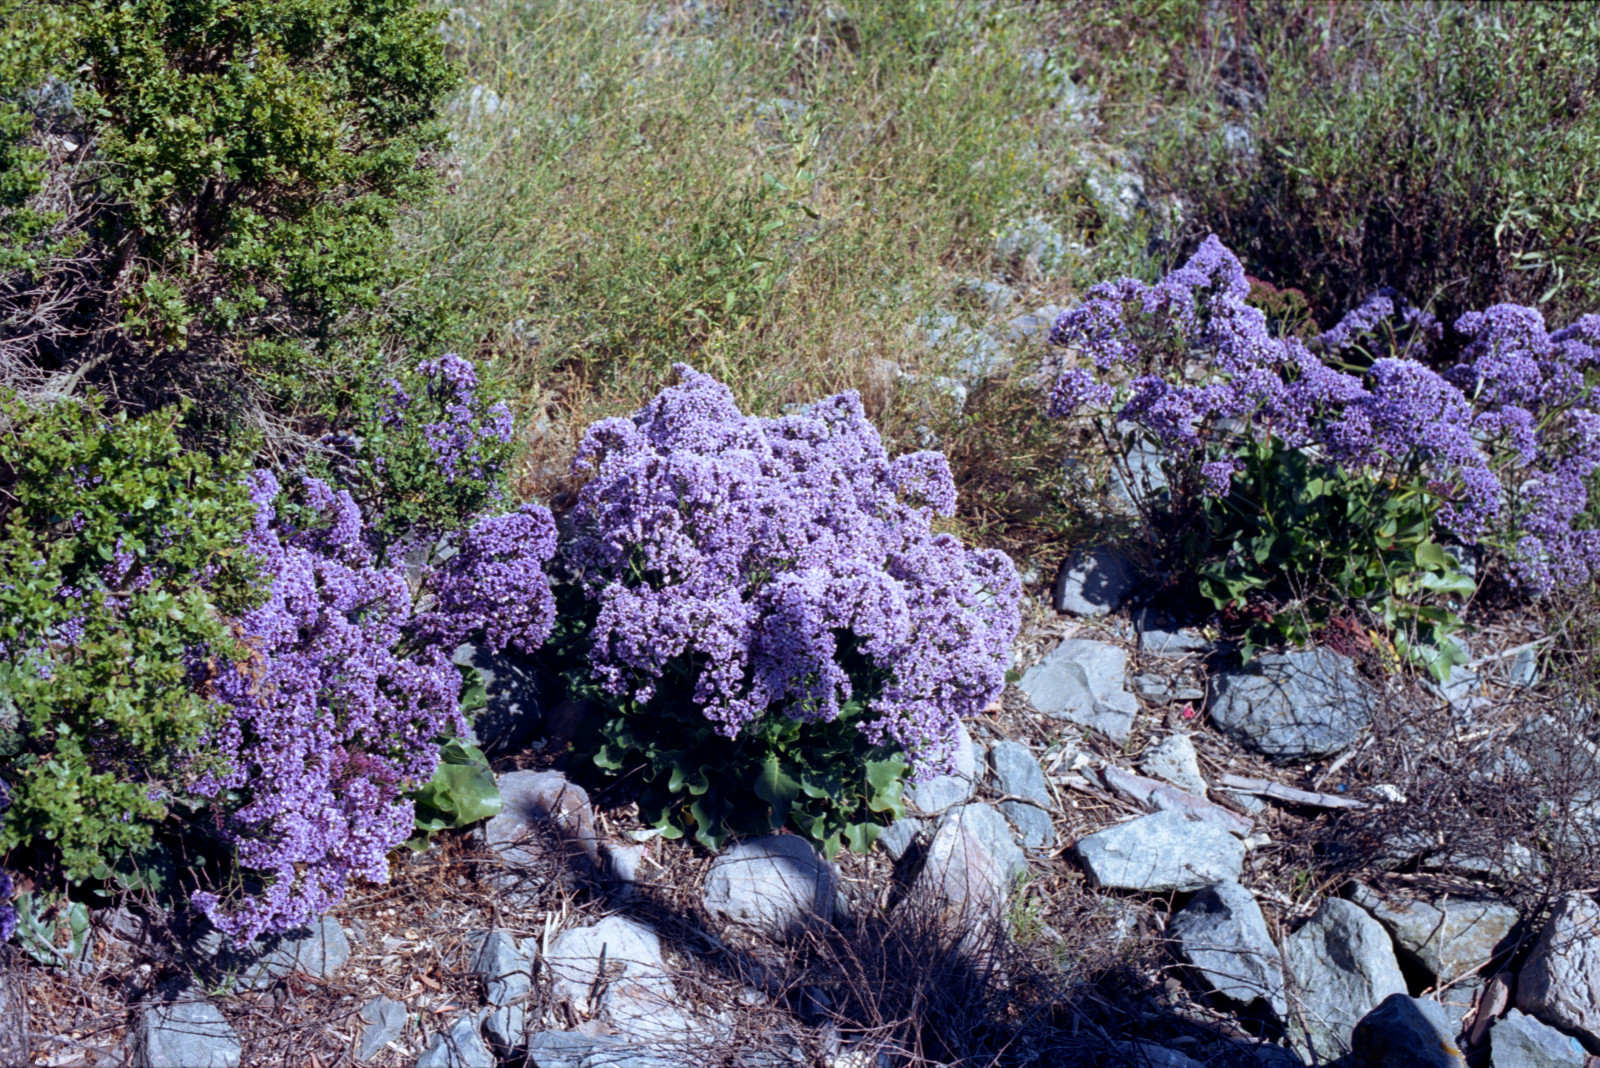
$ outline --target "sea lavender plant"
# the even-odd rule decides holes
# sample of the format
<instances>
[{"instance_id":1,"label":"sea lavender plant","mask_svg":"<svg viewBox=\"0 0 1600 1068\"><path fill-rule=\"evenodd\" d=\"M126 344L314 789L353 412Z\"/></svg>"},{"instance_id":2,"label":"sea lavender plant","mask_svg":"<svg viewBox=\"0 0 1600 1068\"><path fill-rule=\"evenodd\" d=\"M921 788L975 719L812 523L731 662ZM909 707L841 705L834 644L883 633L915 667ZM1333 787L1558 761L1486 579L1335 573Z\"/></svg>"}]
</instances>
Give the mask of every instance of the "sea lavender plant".
<instances>
[{"instance_id":1,"label":"sea lavender plant","mask_svg":"<svg viewBox=\"0 0 1600 1068\"><path fill-rule=\"evenodd\" d=\"M257 516L244 544L272 580L266 603L238 617L241 640L251 651L247 661L217 665L207 687L230 711L203 748L221 761L203 768L192 790L202 797L242 799L218 808L218 828L235 847L239 866L262 885L227 901L212 893L196 894L193 901L225 932L244 942L264 931L281 931L310 920L340 899L349 875L385 882L388 852L412 833L412 809L404 791L429 779L437 759L437 737L464 731L458 708L460 677L442 650L431 646L406 655L401 646L411 614L410 592L401 569L374 567L358 509L350 494L308 477L303 486L307 510L325 515L325 525L298 529L281 525L274 504L280 488L273 474L259 470L249 480Z\"/></svg>"},{"instance_id":2,"label":"sea lavender plant","mask_svg":"<svg viewBox=\"0 0 1600 1068\"><path fill-rule=\"evenodd\" d=\"M1246 301L1250 289L1236 258L1213 236L1181 267L1151 287L1130 278L1092 287L1082 305L1058 318L1051 341L1078 350L1091 366L1069 367L1057 380L1048 411L1057 418L1091 416L1117 459L1140 437L1166 452L1172 477L1167 500L1137 499L1152 531L1167 523L1168 542L1221 548L1236 572L1277 567L1285 530L1253 530L1239 538L1241 520L1263 511L1267 480L1284 478L1286 470L1268 470L1294 452L1313 462L1295 476L1305 485L1278 503L1299 510L1299 518L1375 546L1380 593L1390 619L1397 589L1460 595L1464 587L1435 542L1441 537L1502 552L1514 579L1536 593L1591 577L1600 555L1589 517L1588 481L1600 461L1584 372L1594 365L1600 317L1587 317L1567 330L1548 335L1536 310L1504 305L1460 318L1455 329L1468 339L1462 364L1440 375L1419 360L1444 333L1437 321L1382 290L1310 344L1271 333L1264 315ZM1342 530L1355 515L1368 517L1372 531ZM1342 502L1307 503L1333 485ZM1322 542L1301 530L1288 540L1305 548ZM1426 581L1412 581L1407 571L1427 571ZM1392 554L1398 547L1410 553L1409 565ZM1194 523L1208 528L1194 539Z\"/></svg>"},{"instance_id":3,"label":"sea lavender plant","mask_svg":"<svg viewBox=\"0 0 1600 1068\"><path fill-rule=\"evenodd\" d=\"M584 438L576 465L593 473L572 515L574 536L564 556L592 610L584 669L603 694L649 718L684 698L699 721L725 740L775 738L791 728L847 723L858 739L905 754L918 777L949 768L960 717L976 713L997 694L1018 621L1020 582L1004 553L966 548L951 535L932 533L931 518L954 510L954 488L943 456L922 452L891 460L853 392L822 400L800 413L770 420L741 414L728 388L682 364L678 381L632 417L597 422ZM703 796L700 814L675 814L711 845L726 832L706 811ZM755 745L775 778L802 772ZM803 786L813 798L830 793L821 772ZM860 777L861 768L829 768L827 775ZM612 737L614 750L650 750ZM859 829L864 809L845 821Z\"/></svg>"}]
</instances>

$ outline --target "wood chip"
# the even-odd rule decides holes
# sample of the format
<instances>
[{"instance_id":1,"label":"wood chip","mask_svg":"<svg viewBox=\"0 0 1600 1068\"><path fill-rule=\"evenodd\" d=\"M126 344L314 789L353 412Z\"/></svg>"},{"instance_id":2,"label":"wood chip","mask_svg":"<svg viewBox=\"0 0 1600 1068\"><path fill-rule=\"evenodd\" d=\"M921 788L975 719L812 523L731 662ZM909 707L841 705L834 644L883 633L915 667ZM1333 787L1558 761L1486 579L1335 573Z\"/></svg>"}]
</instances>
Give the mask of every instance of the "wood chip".
<instances>
[{"instance_id":1,"label":"wood chip","mask_svg":"<svg viewBox=\"0 0 1600 1068\"><path fill-rule=\"evenodd\" d=\"M1268 780L1227 774L1222 776L1218 782L1221 787L1289 803L1332 809L1363 810L1369 806L1359 801L1337 795L1301 790Z\"/></svg>"}]
</instances>

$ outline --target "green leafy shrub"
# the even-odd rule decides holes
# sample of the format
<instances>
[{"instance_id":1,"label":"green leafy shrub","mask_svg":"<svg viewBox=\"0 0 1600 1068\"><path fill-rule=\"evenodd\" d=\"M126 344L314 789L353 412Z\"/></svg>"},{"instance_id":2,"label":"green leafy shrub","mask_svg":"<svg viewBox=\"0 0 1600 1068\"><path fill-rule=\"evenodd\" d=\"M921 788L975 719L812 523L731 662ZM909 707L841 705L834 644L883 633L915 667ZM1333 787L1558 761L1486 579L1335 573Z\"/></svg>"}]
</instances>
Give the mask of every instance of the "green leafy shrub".
<instances>
[{"instance_id":1,"label":"green leafy shrub","mask_svg":"<svg viewBox=\"0 0 1600 1068\"><path fill-rule=\"evenodd\" d=\"M1442 501L1421 482L1402 487L1316 460L1275 438L1244 443L1235 454L1243 460L1226 496L1203 498L1203 534L1189 542L1191 566L1201 592L1218 610L1248 610L1254 606L1273 606L1246 621L1242 653L1247 660L1262 646L1286 641L1306 645L1314 630L1351 608L1389 629L1401 653L1426 665L1443 679L1465 658L1450 637L1463 621L1446 598L1468 598L1477 586L1433 538L1433 523Z\"/></svg>"},{"instance_id":2,"label":"green leafy shrub","mask_svg":"<svg viewBox=\"0 0 1600 1068\"><path fill-rule=\"evenodd\" d=\"M38 393L68 393L91 383L122 406L149 410L184 396L204 400L189 417L214 432L259 427L277 446L297 440L282 416L330 416L373 376L385 323L384 295L393 284L391 226L398 206L431 188L430 154L444 146L434 117L438 99L454 83L432 11L416 0L58 0L42 8L51 33L40 41L28 19L6 20L0 129L0 365L6 385Z\"/></svg>"},{"instance_id":3,"label":"green leafy shrub","mask_svg":"<svg viewBox=\"0 0 1600 1068\"><path fill-rule=\"evenodd\" d=\"M240 543L254 512L244 484L245 461L231 454L216 459L182 450L175 428L178 411L131 418L70 400L35 410L10 397L0 401L0 746L0 778L11 785L11 804L0 823L0 852L33 851L34 862L71 880L105 879L124 853L150 844L152 825L165 817L172 795L196 769L187 764L196 742L216 721L217 708L193 685L196 650L242 657L224 617L242 612L258 600L255 561Z\"/></svg>"},{"instance_id":4,"label":"green leafy shrub","mask_svg":"<svg viewBox=\"0 0 1600 1068\"><path fill-rule=\"evenodd\" d=\"M1151 110L1145 140L1150 178L1180 195L1197 233L1216 232L1266 279L1304 286L1324 326L1379 286L1391 286L1452 322L1460 312L1505 301L1534 305L1559 322L1596 305L1600 288L1600 24L1583 4L1421 2L1303 5L1264 0L1217 6L1190 0L1103 13L1093 36L1107 54L1081 73L1120 105Z\"/></svg>"},{"instance_id":5,"label":"green leafy shrub","mask_svg":"<svg viewBox=\"0 0 1600 1068\"><path fill-rule=\"evenodd\" d=\"M442 830L462 828L494 816L501 810L502 802L495 777L482 751L458 738L450 738L440 748L439 763L429 781L411 793L414 810L414 833L406 844L418 852L425 850L434 834ZM463 699L463 711L469 711L468 702Z\"/></svg>"}]
</instances>

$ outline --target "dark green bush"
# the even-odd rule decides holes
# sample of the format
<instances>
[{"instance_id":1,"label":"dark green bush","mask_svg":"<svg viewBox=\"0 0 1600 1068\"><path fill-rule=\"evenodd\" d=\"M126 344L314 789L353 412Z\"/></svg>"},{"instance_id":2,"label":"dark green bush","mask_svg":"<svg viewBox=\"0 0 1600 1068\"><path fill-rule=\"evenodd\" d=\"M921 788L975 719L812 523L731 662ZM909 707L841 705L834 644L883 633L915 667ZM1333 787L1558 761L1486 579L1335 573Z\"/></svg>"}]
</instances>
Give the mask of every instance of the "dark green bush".
<instances>
[{"instance_id":1,"label":"dark green bush","mask_svg":"<svg viewBox=\"0 0 1600 1068\"><path fill-rule=\"evenodd\" d=\"M1149 177L1180 196L1198 236L1214 231L1243 258L1248 269L1274 283L1303 286L1324 326L1379 286L1393 286L1449 323L1462 311L1506 301L1539 306L1551 321L1568 322L1600 299L1600 22L1589 5L1566 3L1458 3L1308 4L1261 0L1216 6L1190 2L1132 5L1098 29L1102 46L1136 33L1149 37L1143 51L1109 50L1103 62L1079 75L1101 81L1113 101L1159 101L1146 146Z\"/></svg>"},{"instance_id":2,"label":"dark green bush","mask_svg":"<svg viewBox=\"0 0 1600 1068\"><path fill-rule=\"evenodd\" d=\"M0 820L0 854L32 849L35 871L58 869L67 880L105 879L122 856L151 842L151 827L163 818L176 788L201 769L186 763L219 707L195 685L207 672L199 656L241 654L223 619L258 601L255 563L240 543L254 516L240 458L214 459L179 447L176 411L137 418L105 414L98 403L27 407L12 397L0 400L0 739L0 778L10 784L11 804Z\"/></svg>"},{"instance_id":3,"label":"dark green bush","mask_svg":"<svg viewBox=\"0 0 1600 1068\"><path fill-rule=\"evenodd\" d=\"M329 415L372 378L390 308L392 224L398 206L431 188L429 155L444 145L435 106L456 79L435 29L438 15L415 0L54 0L36 17L7 19L0 52L0 367L9 385L37 393L63 393L93 384L121 406L145 411L187 396L205 402L190 413L214 432L253 426L280 438L293 430L283 417Z\"/></svg>"}]
</instances>

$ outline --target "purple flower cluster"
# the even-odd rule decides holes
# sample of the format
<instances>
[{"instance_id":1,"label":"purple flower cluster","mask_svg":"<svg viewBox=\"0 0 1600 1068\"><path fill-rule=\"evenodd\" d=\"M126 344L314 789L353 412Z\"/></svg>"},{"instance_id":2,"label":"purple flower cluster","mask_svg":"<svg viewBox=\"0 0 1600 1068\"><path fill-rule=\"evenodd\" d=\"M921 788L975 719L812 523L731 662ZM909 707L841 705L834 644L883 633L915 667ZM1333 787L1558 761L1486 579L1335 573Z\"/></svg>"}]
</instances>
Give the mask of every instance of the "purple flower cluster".
<instances>
[{"instance_id":1,"label":"purple flower cluster","mask_svg":"<svg viewBox=\"0 0 1600 1068\"><path fill-rule=\"evenodd\" d=\"M236 621L249 659L217 669L208 686L230 712L206 746L194 792L215 798L236 790L244 803L218 815L220 830L235 844L239 864L264 884L260 891L227 903L208 893L193 899L221 930L244 942L263 931L283 931L313 918L341 898L348 875L387 879L387 854L413 830L413 808L402 792L431 776L437 760L436 736L460 732L459 675L441 650L430 647L408 657L399 651L411 615L410 594L401 568L375 568L363 534L360 511L347 493L306 478L303 498L326 524L299 531L279 522L274 505L280 486L269 472L252 475L251 495L258 512L245 542L272 583L266 603Z\"/></svg>"},{"instance_id":2,"label":"purple flower cluster","mask_svg":"<svg viewBox=\"0 0 1600 1068\"><path fill-rule=\"evenodd\" d=\"M478 415L478 378L473 362L449 352L436 360L423 361L417 370L426 380L427 397L443 416L437 421L423 424L422 429L434 459L444 474L447 484L460 479L484 480L491 477L483 453L484 446L509 443L514 433L514 418L505 402L497 402L489 408L483 420ZM381 421L388 426L399 427L416 399L396 381L390 380L390 395Z\"/></svg>"},{"instance_id":3,"label":"purple flower cluster","mask_svg":"<svg viewBox=\"0 0 1600 1068\"><path fill-rule=\"evenodd\" d=\"M11 902L14 892L14 888L10 874L0 869L0 942L8 941L14 934L18 923L18 917L15 907ZM0 814L10 806L10 788L4 780L0 780Z\"/></svg>"},{"instance_id":4,"label":"purple flower cluster","mask_svg":"<svg viewBox=\"0 0 1600 1068\"><path fill-rule=\"evenodd\" d=\"M959 717L974 714L998 693L1010 644L1017 630L1021 586L1010 560L1000 552L966 549L955 537L931 532L932 516L952 513L956 494L944 457L922 452L891 461L854 392L828 398L795 415L770 420L743 415L725 385L678 364L679 381L630 418L596 422L583 440L577 465L594 472L573 514L575 534L566 555L599 607L590 653L593 675L609 691L647 703L671 662L698 666L693 701L726 737L772 710L802 720L832 720L852 698L867 703L860 729L875 743L898 742L923 777L949 765ZM845 647L866 659L875 681L853 676Z\"/></svg>"},{"instance_id":5,"label":"purple flower cluster","mask_svg":"<svg viewBox=\"0 0 1600 1068\"><path fill-rule=\"evenodd\" d=\"M419 618L415 630L434 644L450 648L481 630L486 645L496 653L509 646L528 654L541 647L554 625L556 609L545 568L556 552L556 528L548 508L530 504L511 514L480 519L462 536L460 549L432 576L437 605Z\"/></svg>"},{"instance_id":6,"label":"purple flower cluster","mask_svg":"<svg viewBox=\"0 0 1600 1068\"><path fill-rule=\"evenodd\" d=\"M1094 366L1067 368L1054 386L1048 412L1058 419L1085 411L1108 417L1112 425L1133 424L1173 453L1198 492L1226 495L1236 469L1237 435L1273 436L1354 469L1425 484L1445 498L1437 516L1444 529L1462 542L1497 547L1507 554L1514 577L1538 594L1600 574L1600 535L1588 529L1590 477L1600 465L1600 427L1584 376L1600 359L1600 316L1587 316L1566 330L1548 334L1538 311L1506 304L1461 317L1454 328L1469 340L1461 364L1440 375L1405 353L1422 352L1443 333L1438 323L1386 290L1376 294L1312 344L1331 355L1362 346L1376 359L1360 374L1330 368L1297 338L1271 336L1263 313L1245 302L1248 288L1238 261L1213 235L1185 265L1152 287L1128 278L1092 287L1080 307L1062 314L1050 335L1053 343L1079 350Z\"/></svg>"}]
</instances>

